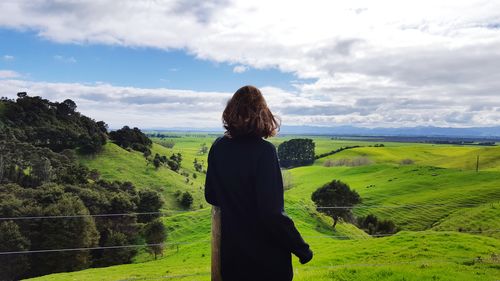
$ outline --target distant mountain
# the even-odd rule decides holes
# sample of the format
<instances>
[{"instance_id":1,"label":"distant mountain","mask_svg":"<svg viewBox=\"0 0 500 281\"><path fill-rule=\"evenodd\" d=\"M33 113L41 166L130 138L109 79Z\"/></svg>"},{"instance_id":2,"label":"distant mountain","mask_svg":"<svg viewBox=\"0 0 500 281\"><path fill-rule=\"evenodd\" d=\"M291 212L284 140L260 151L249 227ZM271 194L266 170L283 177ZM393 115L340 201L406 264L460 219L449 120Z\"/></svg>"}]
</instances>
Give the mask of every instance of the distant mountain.
<instances>
[{"instance_id":1,"label":"distant mountain","mask_svg":"<svg viewBox=\"0 0 500 281\"><path fill-rule=\"evenodd\" d=\"M288 126L286 125L281 127L280 134L301 134L324 135L366 136L395 136L426 137L469 137L496 138L500 137L500 126L490 127L456 128L446 127L420 126L416 127L386 128L382 127L372 128L349 126L324 127L320 126L298 126L294 125ZM223 132L223 128L190 128L181 127L177 128L151 128L142 130L150 131L205 132L210 132L219 133Z\"/></svg>"},{"instance_id":2,"label":"distant mountain","mask_svg":"<svg viewBox=\"0 0 500 281\"><path fill-rule=\"evenodd\" d=\"M368 128L349 126L328 127L310 126L283 126L281 129L281 133L286 134L308 134L331 135L351 135L374 136L420 136L433 137L437 136L448 137L500 137L500 126L492 127L455 128L445 127L438 127L428 126L393 128L385 128L381 127L373 128Z\"/></svg>"}]
</instances>

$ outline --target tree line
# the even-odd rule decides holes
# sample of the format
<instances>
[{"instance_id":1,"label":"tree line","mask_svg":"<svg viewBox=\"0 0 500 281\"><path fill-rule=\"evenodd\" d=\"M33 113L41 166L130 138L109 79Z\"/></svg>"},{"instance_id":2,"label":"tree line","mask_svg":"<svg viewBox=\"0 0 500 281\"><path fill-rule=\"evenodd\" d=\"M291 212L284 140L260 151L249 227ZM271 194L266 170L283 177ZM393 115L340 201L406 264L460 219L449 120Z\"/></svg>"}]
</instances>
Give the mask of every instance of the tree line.
<instances>
[{"instance_id":1,"label":"tree line","mask_svg":"<svg viewBox=\"0 0 500 281\"><path fill-rule=\"evenodd\" d=\"M150 190L137 190L131 182L112 182L101 179L97 170L90 170L76 161L78 154L98 153L109 138L124 147L145 151L151 144L139 130L127 128L115 133L108 133L106 124L101 121L97 122L76 112L76 104L69 99L61 103L48 101L39 97L32 97L20 92L16 100L1 98L0 106L0 218L68 216L66 218L0 219L0 252L33 251L54 249L120 246L135 244L160 244L166 239L166 230L158 214L115 216L88 216L92 214L108 214L157 212L163 207L163 199L157 192ZM131 262L138 250L134 248L69 251L8 255L0 255L0 280L15 280L58 272L79 270L90 267L100 267ZM163 251L161 244L147 248L155 256Z\"/></svg>"}]
</instances>

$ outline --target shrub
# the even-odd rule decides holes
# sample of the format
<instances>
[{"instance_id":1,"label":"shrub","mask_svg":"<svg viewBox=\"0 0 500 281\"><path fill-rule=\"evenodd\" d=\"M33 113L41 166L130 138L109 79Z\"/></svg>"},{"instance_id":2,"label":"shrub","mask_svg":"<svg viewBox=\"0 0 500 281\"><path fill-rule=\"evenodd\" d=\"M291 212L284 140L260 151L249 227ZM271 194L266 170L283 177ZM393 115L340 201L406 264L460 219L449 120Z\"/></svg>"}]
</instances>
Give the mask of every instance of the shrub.
<instances>
[{"instance_id":1,"label":"shrub","mask_svg":"<svg viewBox=\"0 0 500 281\"><path fill-rule=\"evenodd\" d=\"M357 217L357 223L358 227L362 229L366 232L371 235L389 234L393 234L397 232L397 228L394 222L390 220L382 220L378 219L375 215L370 214L365 217Z\"/></svg>"},{"instance_id":2,"label":"shrub","mask_svg":"<svg viewBox=\"0 0 500 281\"><path fill-rule=\"evenodd\" d=\"M411 159L407 159L409 158L405 159L404 159L400 161L400 165L409 165L414 164L414 161Z\"/></svg>"},{"instance_id":3,"label":"shrub","mask_svg":"<svg viewBox=\"0 0 500 281\"><path fill-rule=\"evenodd\" d=\"M193 198L191 194L187 191L185 191L180 197L178 200L181 206L187 209L190 208L193 202Z\"/></svg>"}]
</instances>

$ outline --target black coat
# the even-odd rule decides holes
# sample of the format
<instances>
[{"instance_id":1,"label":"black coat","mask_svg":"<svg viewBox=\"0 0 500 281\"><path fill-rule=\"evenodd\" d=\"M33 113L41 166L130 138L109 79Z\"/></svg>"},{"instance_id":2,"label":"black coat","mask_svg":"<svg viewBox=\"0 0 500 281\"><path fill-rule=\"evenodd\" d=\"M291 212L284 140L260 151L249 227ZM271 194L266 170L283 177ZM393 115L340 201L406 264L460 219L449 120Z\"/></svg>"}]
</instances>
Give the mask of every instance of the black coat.
<instances>
[{"instance_id":1,"label":"black coat","mask_svg":"<svg viewBox=\"0 0 500 281\"><path fill-rule=\"evenodd\" d=\"M224 136L216 140L211 147L208 157L208 167L205 188L205 196L208 203L221 207L221 268L223 281L243 281L247 280L256 281L287 281L292 280L293 276L291 261L291 252L300 258L301 263L308 262L312 257L312 253L295 227L293 221L284 213L283 188L282 178L275 147L270 142L258 137L247 137L231 138Z\"/></svg>"}]
</instances>

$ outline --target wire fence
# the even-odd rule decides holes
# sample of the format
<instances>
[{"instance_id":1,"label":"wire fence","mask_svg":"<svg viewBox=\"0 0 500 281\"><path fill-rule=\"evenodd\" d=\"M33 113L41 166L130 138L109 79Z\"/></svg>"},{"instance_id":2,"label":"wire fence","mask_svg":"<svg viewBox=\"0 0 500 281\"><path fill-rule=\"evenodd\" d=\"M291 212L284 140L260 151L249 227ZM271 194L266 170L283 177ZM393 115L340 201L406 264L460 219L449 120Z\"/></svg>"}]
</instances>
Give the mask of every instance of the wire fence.
<instances>
[{"instance_id":1,"label":"wire fence","mask_svg":"<svg viewBox=\"0 0 500 281\"><path fill-rule=\"evenodd\" d=\"M137 248L160 246L162 247L180 245L187 245L203 243L210 243L212 240L198 240L194 241L190 240L191 241L148 244L122 245L112 246L87 247L79 248L46 249L0 252L0 255L30 254L41 253L67 252L76 251L82 251L101 250L114 249ZM303 235L302 238L313 239L335 239L358 240L373 238L393 236L397 234L352 234L350 235ZM459 233L467 233L471 234L484 233L499 233L500 229L490 229L492 230L476 231L462 231ZM451 231L413 231L410 233L423 233L427 235L448 233Z\"/></svg>"},{"instance_id":2,"label":"wire fence","mask_svg":"<svg viewBox=\"0 0 500 281\"><path fill-rule=\"evenodd\" d=\"M376 209L389 210L398 210L402 208L420 209L424 212L432 208L457 208L459 209L483 206L487 204L494 205L499 204L500 202L484 202L482 203L440 204L404 204L382 205L335 206L316 206L308 205L290 206L285 209L290 210L314 210L318 211L332 209L359 209L360 211ZM41 249L10 251L0 252L0 256L35 254L67 252L109 250L154 247L160 247L177 246L177 252L179 245L187 245L205 243L210 243L210 240L189 240L181 242L172 242L149 244L139 244L108 246L73 248L49 249ZM94 218L107 218L126 217L145 216L149 215L158 216L169 216L180 213L188 213L205 212L209 209L201 209L197 210L175 210L151 212L112 213L92 214L54 215L30 216L18 216L0 217L0 222L5 221L36 220L59 219L71 219L91 217ZM416 261L409 261L389 263L359 263L331 265L305 265L298 268L299 271L305 271L333 269L352 267L368 267L415 264L457 263L457 260L418 260ZM362 234L358 233L347 235L304 235L305 240L314 239L362 240L374 238L387 237L396 235L398 234ZM191 278L207 276L211 273L204 271L186 274L134 277L123 279L119 281L157 280ZM500 229L487 229L483 230L468 230L458 231L461 233L478 234L485 233L500 233ZM457 231L411 231L412 234L420 234L433 235L447 233ZM474 260L474 258L469 258L463 262L469 262ZM493 262L498 263L498 260L492 260ZM400 215L400 211L396 211Z\"/></svg>"},{"instance_id":3,"label":"wire fence","mask_svg":"<svg viewBox=\"0 0 500 281\"><path fill-rule=\"evenodd\" d=\"M492 205L499 204L500 202L486 202L484 203L456 204L406 204L382 205L336 206L303 206L299 207L293 206L285 208L288 210L303 210L314 209L318 210L337 209L389 209L412 208L428 208L432 207L455 208L466 208L482 206L488 204ZM149 215L166 216L170 216L173 214L184 213L203 212L208 210L206 209L200 209L196 210L171 210L167 211L145 212L112 213L102 214L85 214L63 215L53 215L31 216L20 216L0 217L0 221L11 220L24 220L47 219L72 218L95 217L93 218L106 217L135 216L145 216Z\"/></svg>"}]
</instances>

